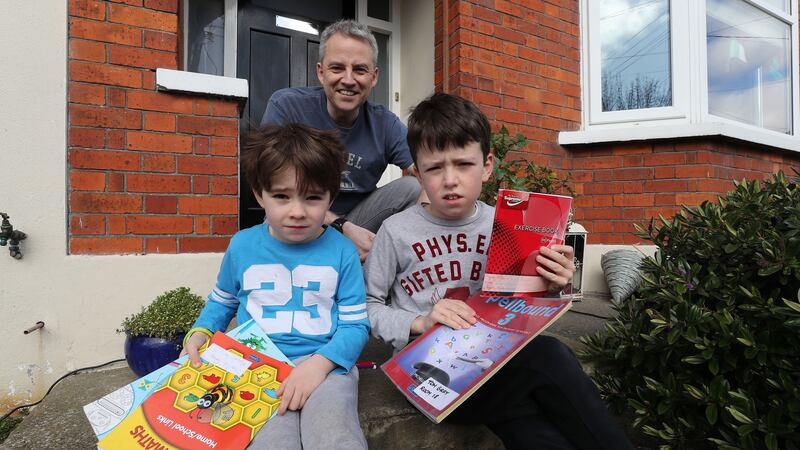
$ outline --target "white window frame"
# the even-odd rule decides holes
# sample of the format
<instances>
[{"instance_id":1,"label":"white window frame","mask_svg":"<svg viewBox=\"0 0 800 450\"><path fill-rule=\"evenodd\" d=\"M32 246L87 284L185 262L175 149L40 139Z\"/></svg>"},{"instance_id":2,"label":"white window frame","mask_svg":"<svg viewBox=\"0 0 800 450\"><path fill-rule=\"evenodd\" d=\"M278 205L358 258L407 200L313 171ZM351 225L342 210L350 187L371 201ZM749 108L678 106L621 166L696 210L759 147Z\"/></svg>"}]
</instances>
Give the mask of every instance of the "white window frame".
<instances>
[{"instance_id":1,"label":"white window frame","mask_svg":"<svg viewBox=\"0 0 800 450\"><path fill-rule=\"evenodd\" d=\"M389 35L387 46L388 55L387 60L389 61L391 69L389 74L380 73L378 83L389 83L390 101L390 110L397 115L402 117L400 109L399 93L401 92L400 60L401 28L400 17L401 13L400 8L400 0L392 0L391 22L369 17L367 13L367 0L356 0L356 20L360 23L364 24L374 32L378 32Z\"/></svg>"},{"instance_id":2,"label":"white window frame","mask_svg":"<svg viewBox=\"0 0 800 450\"><path fill-rule=\"evenodd\" d=\"M603 112L600 97L600 39L592 39L592 31L598 29L598 1L581 0L581 31L582 130L559 133L559 143L563 145L698 136L721 135L800 152L800 71L798 55L798 7L792 3L788 14L759 0L739 0L764 11L790 26L791 33L792 119L792 134L786 134L710 114L708 108L707 52L706 39L706 0L670 0L671 49L673 94L673 106L669 107L622 111Z\"/></svg>"},{"instance_id":3,"label":"white window frame","mask_svg":"<svg viewBox=\"0 0 800 450\"><path fill-rule=\"evenodd\" d=\"M223 68L223 76L228 77L236 77L237 34L238 0L224 0L224 45ZM183 44L183 63L182 67L187 67L188 53L188 20L184 20L182 28ZM190 0L182 0L182 11L188 11Z\"/></svg>"}]
</instances>

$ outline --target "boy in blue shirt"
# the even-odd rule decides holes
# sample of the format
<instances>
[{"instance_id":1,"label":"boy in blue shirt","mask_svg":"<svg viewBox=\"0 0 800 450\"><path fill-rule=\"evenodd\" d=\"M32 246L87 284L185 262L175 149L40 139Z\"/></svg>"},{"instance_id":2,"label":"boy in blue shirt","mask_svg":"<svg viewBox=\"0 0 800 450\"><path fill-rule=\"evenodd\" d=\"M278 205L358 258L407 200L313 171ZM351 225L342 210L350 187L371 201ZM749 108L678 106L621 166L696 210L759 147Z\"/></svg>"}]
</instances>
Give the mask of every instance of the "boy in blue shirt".
<instances>
[{"instance_id":1,"label":"boy in blue shirt","mask_svg":"<svg viewBox=\"0 0 800 450\"><path fill-rule=\"evenodd\" d=\"M365 263L368 311L373 333L399 351L411 340L439 323L458 329L468 328L477 322L474 311L464 302L444 297L449 289L466 289L472 294L481 289L485 270L494 214L493 208L478 200L482 186L492 173L493 156L489 151L490 127L487 119L473 103L456 96L439 93L421 102L408 119L408 142L417 169L416 174L431 203L414 206L387 219L377 234ZM596 389L568 347L551 336L538 336L528 344L445 420L452 423L485 424L502 440L506 449L589 449L623 450L633 448L609 415ZM563 245L541 247L537 270L554 294L570 281L575 270L572 247Z\"/></svg>"},{"instance_id":2,"label":"boy in blue shirt","mask_svg":"<svg viewBox=\"0 0 800 450\"><path fill-rule=\"evenodd\" d=\"M355 246L339 232L323 225L325 215L339 189L339 176L345 164L345 151L335 134L296 124L264 127L243 149L242 169L257 200L266 212L266 223L240 231L233 236L223 259L215 287L194 326L187 335L185 349L194 365L200 364L198 350L215 331L225 330L235 314L239 324L252 318L266 332L279 349L297 364L276 393L283 398L278 415L268 420L249 448L301 449L366 448L366 442L359 424L357 412L358 374L354 364L368 338L369 331L361 266Z\"/></svg>"}]
</instances>

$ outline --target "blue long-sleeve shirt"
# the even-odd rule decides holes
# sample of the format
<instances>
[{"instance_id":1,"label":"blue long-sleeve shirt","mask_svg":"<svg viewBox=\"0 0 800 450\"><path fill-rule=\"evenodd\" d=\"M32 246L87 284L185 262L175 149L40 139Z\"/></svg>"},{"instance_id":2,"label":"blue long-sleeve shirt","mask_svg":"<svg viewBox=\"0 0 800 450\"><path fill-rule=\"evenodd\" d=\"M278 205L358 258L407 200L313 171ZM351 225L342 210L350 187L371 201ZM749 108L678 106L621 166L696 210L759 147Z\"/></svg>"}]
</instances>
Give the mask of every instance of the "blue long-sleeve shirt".
<instances>
[{"instance_id":1,"label":"blue long-sleeve shirt","mask_svg":"<svg viewBox=\"0 0 800 450\"><path fill-rule=\"evenodd\" d=\"M368 339L369 325L366 309L364 281L357 250L349 240L329 227L316 240L303 244L289 244L281 242L270 235L266 223L235 233L223 258L216 285L194 326L207 329L212 332L225 329L235 313L239 324L252 318L260 325L282 352L292 359L306 355L319 354L327 358L347 372L351 369Z\"/></svg>"}]
</instances>

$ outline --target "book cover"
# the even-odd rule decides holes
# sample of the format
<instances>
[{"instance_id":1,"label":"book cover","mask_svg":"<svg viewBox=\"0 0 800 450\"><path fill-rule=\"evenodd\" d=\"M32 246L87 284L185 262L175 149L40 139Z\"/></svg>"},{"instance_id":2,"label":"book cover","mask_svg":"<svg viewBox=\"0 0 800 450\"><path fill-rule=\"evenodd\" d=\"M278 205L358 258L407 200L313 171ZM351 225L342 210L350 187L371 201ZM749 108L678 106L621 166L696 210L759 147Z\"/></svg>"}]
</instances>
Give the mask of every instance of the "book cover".
<instances>
[{"instance_id":1,"label":"book cover","mask_svg":"<svg viewBox=\"0 0 800 450\"><path fill-rule=\"evenodd\" d=\"M98 443L99 448L120 450L145 448L154 449L244 449L267 420L277 411L280 401L276 392L292 368L289 364L264 355L218 331L211 339L207 348L202 354L202 364L197 369L186 361L151 395L132 413Z\"/></svg>"},{"instance_id":2,"label":"book cover","mask_svg":"<svg viewBox=\"0 0 800 450\"><path fill-rule=\"evenodd\" d=\"M395 385L423 414L436 423L440 422L473 393L529 342L571 307L570 300L523 297L511 297L488 295L480 292L465 300L476 312L478 322L468 329L456 330L444 325L437 324L383 364L381 368Z\"/></svg>"},{"instance_id":3,"label":"book cover","mask_svg":"<svg viewBox=\"0 0 800 450\"><path fill-rule=\"evenodd\" d=\"M99 399L84 406L84 412L88 419L98 440L102 439L131 414L154 392L164 384L167 379L186 363L188 356L184 356L110 393ZM292 365L291 361L285 356L252 319L225 333L229 336L244 345L276 360Z\"/></svg>"},{"instance_id":4,"label":"book cover","mask_svg":"<svg viewBox=\"0 0 800 450\"><path fill-rule=\"evenodd\" d=\"M547 282L536 271L538 264L536 260L540 248L564 243L566 230L573 199L567 196L534 193L504 189L500 189L498 194L483 286L483 291L507 295L541 296L547 292Z\"/></svg>"}]
</instances>

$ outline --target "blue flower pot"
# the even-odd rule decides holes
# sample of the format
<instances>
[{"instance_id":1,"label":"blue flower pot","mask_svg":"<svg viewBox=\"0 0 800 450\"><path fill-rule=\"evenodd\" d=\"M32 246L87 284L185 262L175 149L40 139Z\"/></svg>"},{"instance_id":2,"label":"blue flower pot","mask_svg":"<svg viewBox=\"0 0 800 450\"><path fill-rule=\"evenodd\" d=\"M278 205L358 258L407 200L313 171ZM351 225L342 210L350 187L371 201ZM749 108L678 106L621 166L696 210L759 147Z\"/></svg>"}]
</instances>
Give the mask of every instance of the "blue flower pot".
<instances>
[{"instance_id":1,"label":"blue flower pot","mask_svg":"<svg viewBox=\"0 0 800 450\"><path fill-rule=\"evenodd\" d=\"M182 344L185 334L180 334L172 340L168 340L146 336L133 336L127 335L124 346L126 360L130 368L137 376L142 377L159 368L177 359L182 349Z\"/></svg>"}]
</instances>

